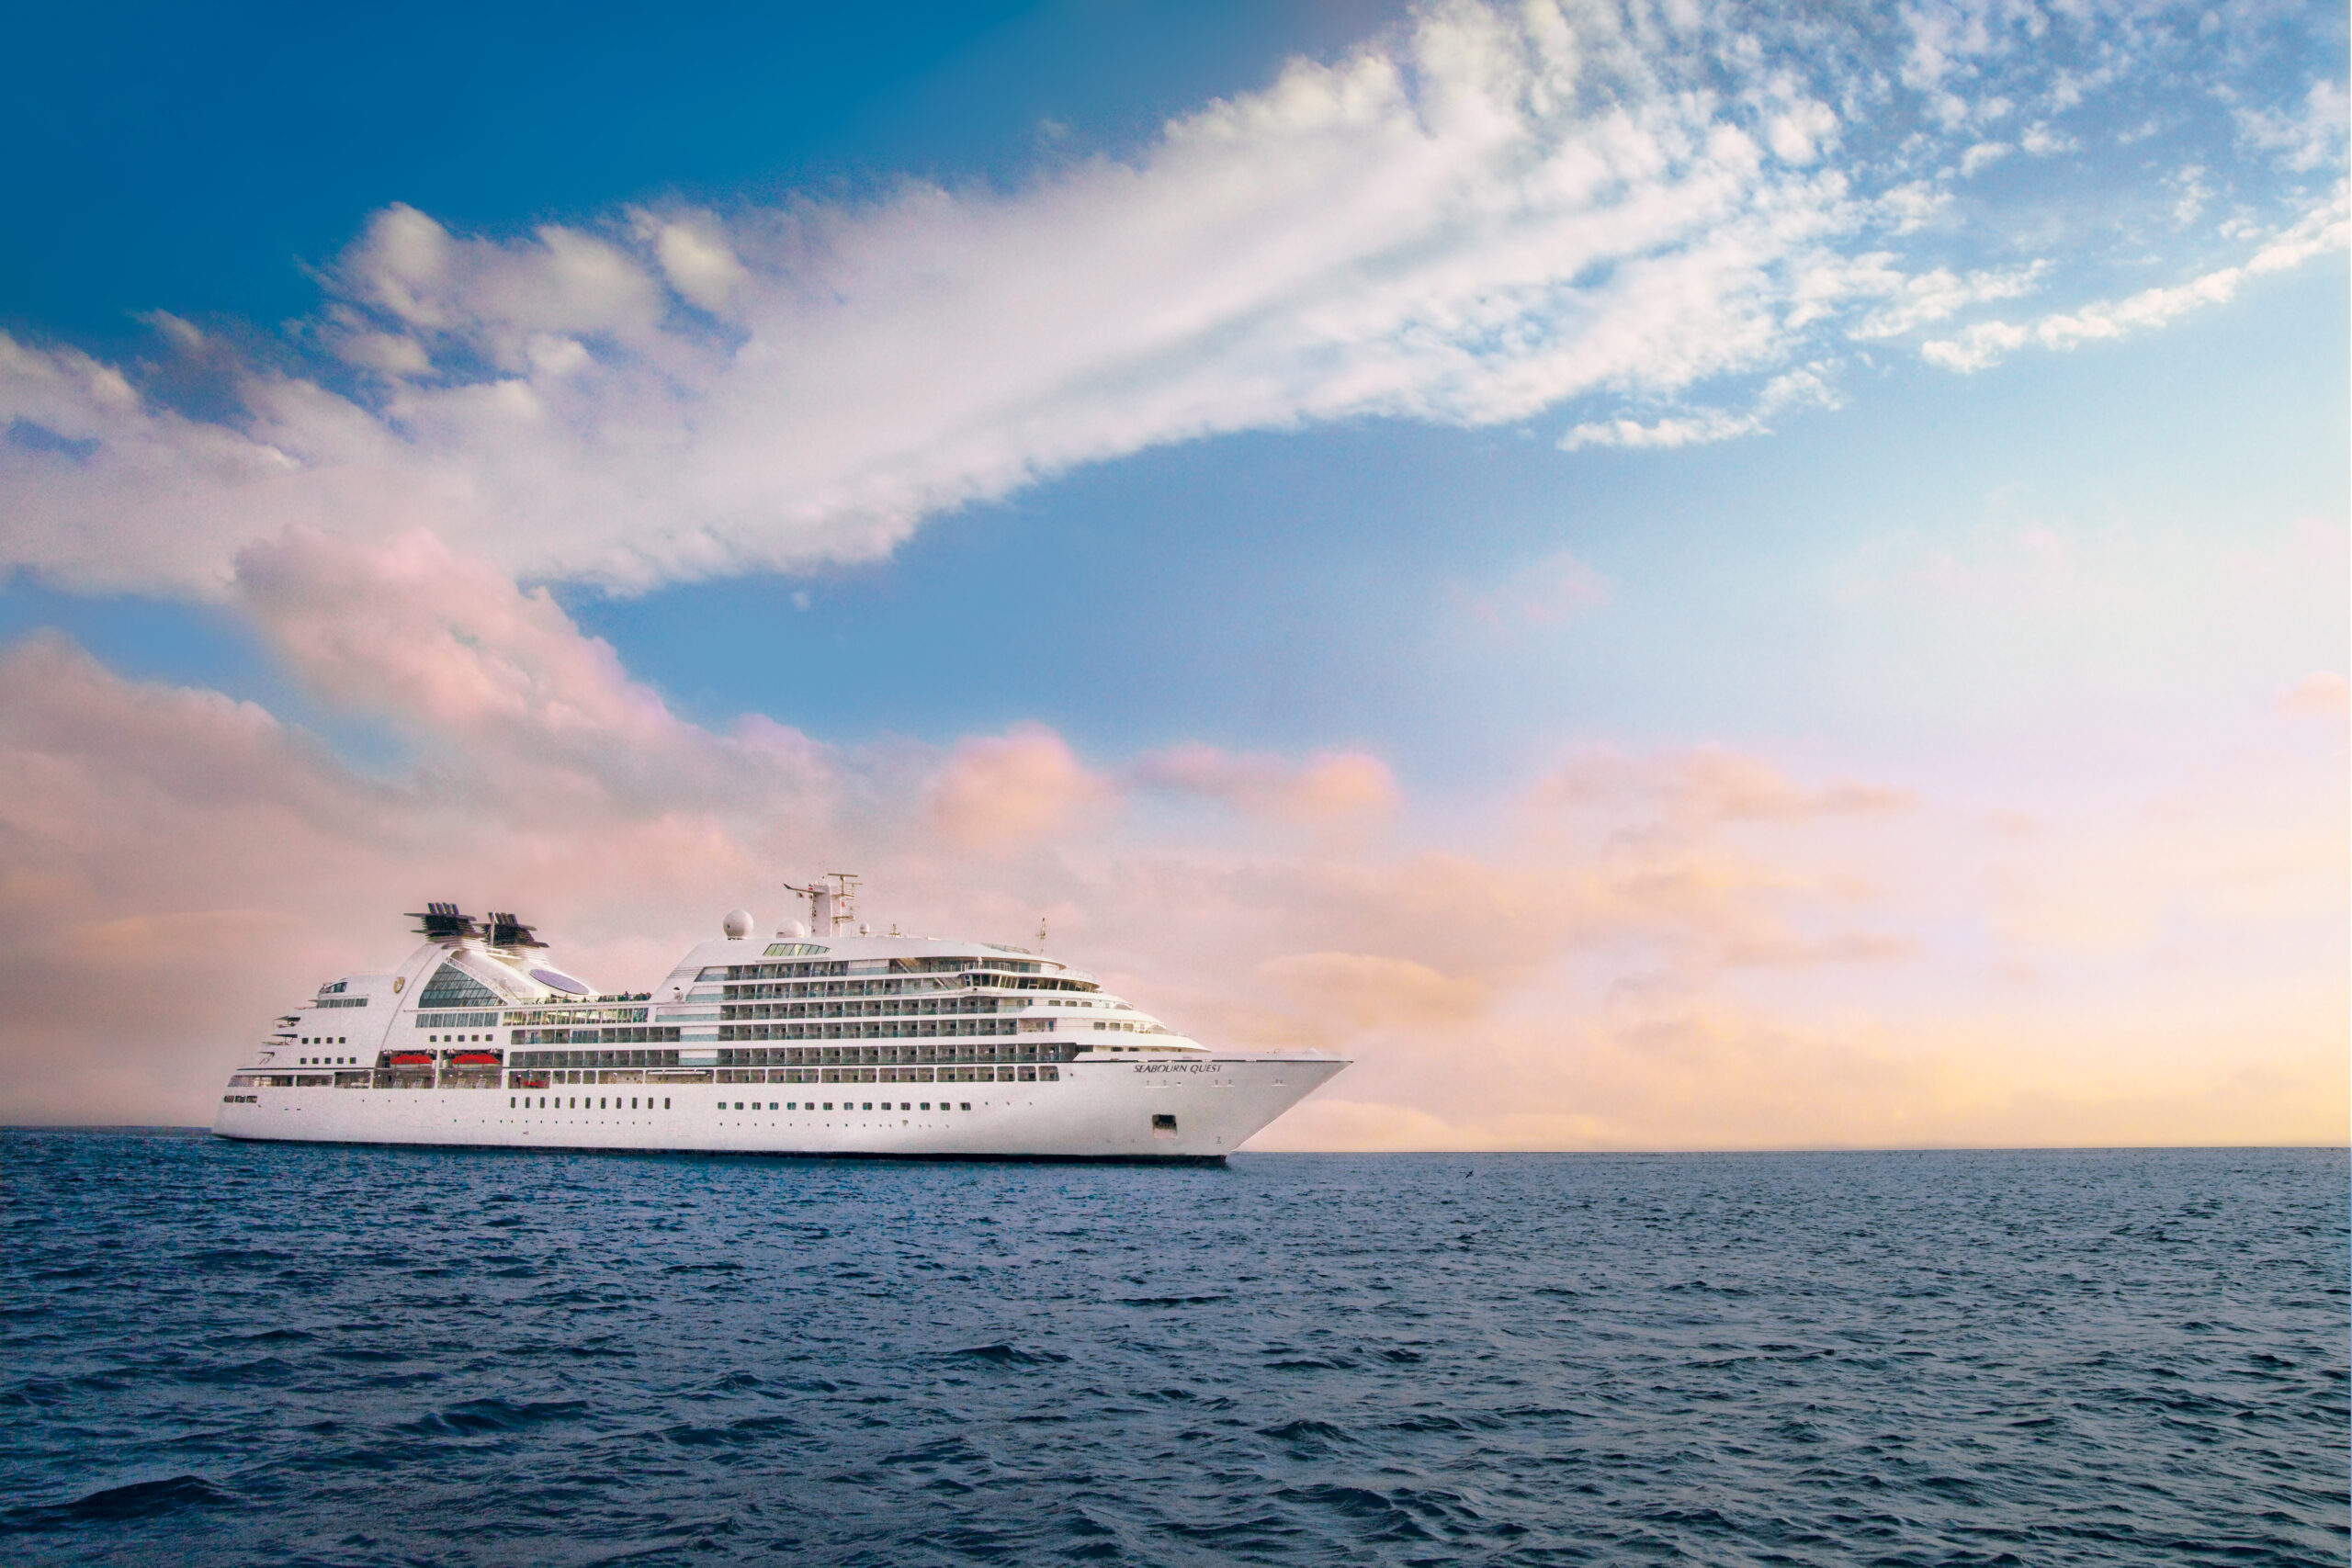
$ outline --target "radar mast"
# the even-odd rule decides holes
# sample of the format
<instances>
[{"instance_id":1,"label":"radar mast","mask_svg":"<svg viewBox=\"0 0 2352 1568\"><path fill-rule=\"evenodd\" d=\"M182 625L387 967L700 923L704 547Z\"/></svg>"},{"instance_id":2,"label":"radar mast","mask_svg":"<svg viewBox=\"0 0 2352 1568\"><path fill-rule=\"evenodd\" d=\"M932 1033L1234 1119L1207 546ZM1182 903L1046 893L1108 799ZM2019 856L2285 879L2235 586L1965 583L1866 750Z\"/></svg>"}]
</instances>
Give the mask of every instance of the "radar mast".
<instances>
[{"instance_id":1,"label":"radar mast","mask_svg":"<svg viewBox=\"0 0 2352 1568\"><path fill-rule=\"evenodd\" d=\"M810 901L810 935L838 941L845 927L854 931L857 919L854 906L859 877L856 874L831 872L823 874L834 884L830 887L822 878L804 887L785 884L786 890Z\"/></svg>"}]
</instances>

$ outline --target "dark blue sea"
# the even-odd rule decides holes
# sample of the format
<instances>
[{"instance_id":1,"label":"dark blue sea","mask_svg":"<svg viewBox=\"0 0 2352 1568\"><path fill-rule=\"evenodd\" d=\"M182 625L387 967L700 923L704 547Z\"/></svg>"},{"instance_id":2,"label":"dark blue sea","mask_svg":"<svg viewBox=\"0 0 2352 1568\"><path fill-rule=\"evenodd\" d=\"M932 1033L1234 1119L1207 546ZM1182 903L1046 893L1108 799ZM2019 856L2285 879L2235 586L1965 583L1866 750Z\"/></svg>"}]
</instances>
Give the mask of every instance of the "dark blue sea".
<instances>
[{"instance_id":1,"label":"dark blue sea","mask_svg":"<svg viewBox=\"0 0 2352 1568\"><path fill-rule=\"evenodd\" d=\"M1238 1156L1223 1168L935 1165L236 1145L183 1133L6 1133L0 1563L1055 1563L2344 1564L2347 1551L2347 1165L2344 1151L1830 1154L1648 1156Z\"/></svg>"}]
</instances>

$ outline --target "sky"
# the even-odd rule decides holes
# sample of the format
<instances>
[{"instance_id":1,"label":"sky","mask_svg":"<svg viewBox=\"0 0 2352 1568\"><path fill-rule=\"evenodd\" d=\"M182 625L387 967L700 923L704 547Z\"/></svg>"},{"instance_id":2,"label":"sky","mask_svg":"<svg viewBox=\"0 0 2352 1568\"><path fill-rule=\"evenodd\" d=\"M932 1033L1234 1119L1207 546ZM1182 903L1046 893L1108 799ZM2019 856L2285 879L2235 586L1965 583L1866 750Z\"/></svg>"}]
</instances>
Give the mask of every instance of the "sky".
<instances>
[{"instance_id":1,"label":"sky","mask_svg":"<svg viewBox=\"0 0 2352 1568\"><path fill-rule=\"evenodd\" d=\"M326 978L397 961L421 899L518 910L597 985L641 987L736 906L786 919L786 883L852 869L885 925L1048 947L1210 1044L1334 1050L1355 1065L1255 1140L1261 1149L1583 1149L2345 1143L2348 1112L2346 40L2340 6L1949 3L1801 9L1714 4L1069 0L893 7L414 7L401 31L311 7L84 6L28 19L0 183L17 236L0 259L0 1108L12 1122L201 1122L254 1032Z\"/></svg>"}]
</instances>

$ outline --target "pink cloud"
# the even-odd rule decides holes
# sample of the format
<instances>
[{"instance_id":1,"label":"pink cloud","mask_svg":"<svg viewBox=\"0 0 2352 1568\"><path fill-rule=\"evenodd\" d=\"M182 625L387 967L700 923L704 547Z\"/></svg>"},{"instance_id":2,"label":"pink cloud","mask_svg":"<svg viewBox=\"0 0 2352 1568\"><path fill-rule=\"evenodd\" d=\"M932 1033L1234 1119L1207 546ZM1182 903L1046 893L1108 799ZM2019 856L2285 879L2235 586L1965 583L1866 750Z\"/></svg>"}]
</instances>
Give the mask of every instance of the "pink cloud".
<instances>
[{"instance_id":1,"label":"pink cloud","mask_svg":"<svg viewBox=\"0 0 2352 1568\"><path fill-rule=\"evenodd\" d=\"M2281 714L2293 717L2312 717L2341 720L2352 715L2352 683L2344 675L2330 671L2316 671L2306 675L2280 695L2277 704Z\"/></svg>"},{"instance_id":2,"label":"pink cloud","mask_svg":"<svg viewBox=\"0 0 2352 1568\"><path fill-rule=\"evenodd\" d=\"M1497 630L1559 626L1607 604L1610 595L1608 581L1593 568L1564 549L1543 558L1507 581L1486 590L1458 595L1471 618Z\"/></svg>"},{"instance_id":3,"label":"pink cloud","mask_svg":"<svg viewBox=\"0 0 2352 1568\"><path fill-rule=\"evenodd\" d=\"M1540 781L1528 796L1537 811L1603 806L1618 810L1639 801L1680 823L1783 820L1901 811L1916 803L1906 791L1846 780L1809 786L1797 784L1770 762L1712 745L1634 758L1607 750L1585 750Z\"/></svg>"},{"instance_id":4,"label":"pink cloud","mask_svg":"<svg viewBox=\"0 0 2352 1568\"><path fill-rule=\"evenodd\" d=\"M544 589L526 592L483 560L456 555L429 530L413 529L379 546L346 542L309 528L294 528L272 542L247 547L237 558L236 600L310 686L340 704L398 716L431 731L459 736L527 728L546 735L593 734L607 739L646 735L674 725L656 694L628 679L610 646L582 635Z\"/></svg>"},{"instance_id":5,"label":"pink cloud","mask_svg":"<svg viewBox=\"0 0 2352 1568\"><path fill-rule=\"evenodd\" d=\"M1390 771L1381 760L1362 752L1323 752L1298 765L1268 756L1238 755L1194 742L1148 755L1136 764L1131 776L1142 787L1212 798L1247 816L1295 822L1314 822L1385 814L1395 808L1399 796Z\"/></svg>"},{"instance_id":6,"label":"pink cloud","mask_svg":"<svg viewBox=\"0 0 2352 1568\"><path fill-rule=\"evenodd\" d=\"M839 867L865 872L875 923L1027 943L1045 914L1055 946L1170 1022L1216 1044L1323 1044L1358 1065L1267 1136L1269 1145L1513 1147L2342 1137L2344 815L2342 770L2293 762L2210 777L2159 811L2030 804L2047 829L2021 841L1978 805L1956 811L1867 781L1816 780L1738 750L1584 751L1462 828L1419 825L1378 760L1345 752L1290 762L1187 745L1096 773L1042 726L930 748L844 751L757 714L718 732L678 718L553 604L425 537L366 547L299 534L243 558L230 594L322 702L393 720L409 751L363 772L254 703L121 678L60 638L33 637L0 657L0 1045L10 1119L201 1121L244 1033L326 977L399 957L410 940L399 913L431 897L521 909L596 984L643 985L734 905L784 914L778 882ZM1146 788L1227 803L1238 818L1159 819L1117 807ZM1348 823L1380 814L1384 833L1269 837L1261 822Z\"/></svg>"},{"instance_id":7,"label":"pink cloud","mask_svg":"<svg viewBox=\"0 0 2352 1568\"><path fill-rule=\"evenodd\" d=\"M1454 1023L1476 1017L1487 1002L1488 987L1476 979L1450 977L1423 964L1406 959L1347 953L1300 953L1268 959L1256 966L1259 974L1295 998L1302 1008L1351 1030L1413 1028L1437 1023Z\"/></svg>"},{"instance_id":8,"label":"pink cloud","mask_svg":"<svg viewBox=\"0 0 2352 1568\"><path fill-rule=\"evenodd\" d=\"M1109 801L1111 788L1081 765L1060 737L1044 726L1020 725L1003 736L971 738L958 743L933 789L931 804L932 823L956 845L985 852L1004 854L1069 829L1082 814Z\"/></svg>"}]
</instances>

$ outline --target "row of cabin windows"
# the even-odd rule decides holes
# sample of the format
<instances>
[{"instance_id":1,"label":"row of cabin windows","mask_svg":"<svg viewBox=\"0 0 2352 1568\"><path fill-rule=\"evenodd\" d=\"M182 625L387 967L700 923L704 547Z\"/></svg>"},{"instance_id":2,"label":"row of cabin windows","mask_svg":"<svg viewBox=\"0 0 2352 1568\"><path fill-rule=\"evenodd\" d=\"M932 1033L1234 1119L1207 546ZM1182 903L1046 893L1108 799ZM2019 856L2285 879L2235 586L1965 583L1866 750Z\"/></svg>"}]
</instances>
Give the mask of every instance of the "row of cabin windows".
<instances>
[{"instance_id":1,"label":"row of cabin windows","mask_svg":"<svg viewBox=\"0 0 2352 1568\"><path fill-rule=\"evenodd\" d=\"M719 1046L718 1066L781 1066L881 1065L1012 1061L1067 1061L1092 1047L1076 1043L1039 1042L1032 1038L1016 1043L1009 1040L957 1041L919 1044L773 1045L765 1047ZM801 1025L741 1025L720 1027L721 1042L781 1041L791 1038ZM870 1034L887 1033L883 1028L867 1026Z\"/></svg>"},{"instance_id":2,"label":"row of cabin windows","mask_svg":"<svg viewBox=\"0 0 2352 1568\"><path fill-rule=\"evenodd\" d=\"M622 1097L552 1096L510 1096L510 1109L607 1110L620 1111ZM765 1110L833 1111L835 1102L765 1102ZM899 1111L932 1111L933 1102L899 1102ZM876 1111L876 1102L843 1102L839 1107L845 1111L854 1110ZM969 1112L971 1102L941 1102L937 1106L943 1112L956 1108ZM732 1102L734 1111L762 1110L761 1102ZM639 1097L628 1097L627 1110L639 1110ZM672 1110L672 1099L662 1097L661 1110ZM645 1111L653 1109L652 1097L643 1097ZM882 1102L878 1108L886 1112L892 1109L890 1102ZM730 1107L723 1101L717 1107L723 1111ZM552 1108L548 1104L550 1099L556 1101ZM582 1102L594 1098L593 1105Z\"/></svg>"},{"instance_id":3,"label":"row of cabin windows","mask_svg":"<svg viewBox=\"0 0 2352 1568\"><path fill-rule=\"evenodd\" d=\"M592 1028L520 1029L510 1031L510 1043L516 1045L572 1044L636 1044L680 1042L681 1036L679 1026L649 1025ZM668 1055L674 1062L675 1053L640 1053L637 1055Z\"/></svg>"},{"instance_id":4,"label":"row of cabin windows","mask_svg":"<svg viewBox=\"0 0 2352 1568\"><path fill-rule=\"evenodd\" d=\"M978 1021L975 1022L888 1020L873 1022L828 1022L722 1023L716 1037L721 1042L917 1039L1032 1034L1050 1032L1055 1021ZM1121 1032L1167 1035L1174 1033L1164 1026L1143 1021L1094 1021L1091 1029L1099 1032ZM1083 1047L1046 1045L1021 1048L1073 1053ZM940 1051L956 1050L961 1047L939 1046Z\"/></svg>"},{"instance_id":5,"label":"row of cabin windows","mask_svg":"<svg viewBox=\"0 0 2352 1568\"><path fill-rule=\"evenodd\" d=\"M870 1016L887 1012L935 1013L1016 1011L1033 1004L1026 998L936 992L925 982L911 982L902 990L893 982L839 987L732 986L725 987L722 1000L729 1002L768 1001L811 1001L838 1006L828 1016ZM863 998L900 998L898 1002L859 1003Z\"/></svg>"},{"instance_id":6,"label":"row of cabin windows","mask_svg":"<svg viewBox=\"0 0 2352 1568\"><path fill-rule=\"evenodd\" d=\"M967 1059L963 1062L921 1066L850 1066L790 1067L720 1066L714 1073L718 1083L761 1083L1059 1081L1058 1066L1053 1061L993 1064ZM649 1077L642 1069L553 1069L515 1066L509 1070L507 1087L533 1089L564 1086L645 1082ZM698 1070L691 1075L692 1081L712 1082L711 1077ZM649 1081L678 1081L675 1076L662 1073ZM747 1051L729 1054L743 1057L767 1055Z\"/></svg>"},{"instance_id":7,"label":"row of cabin windows","mask_svg":"<svg viewBox=\"0 0 2352 1568\"><path fill-rule=\"evenodd\" d=\"M514 1072L448 1070L437 1073L429 1066L314 1075L239 1073L232 1076L231 1087L339 1087L354 1089L537 1089L597 1082L601 1074L594 1071ZM715 1076L721 1084L1023 1083L1058 1082L1060 1070L1056 1064L1023 1065L759 1069L719 1069ZM634 1081L640 1074L624 1072L602 1075L608 1081L616 1077ZM645 1097L645 1108L651 1109L651 1097ZM612 1096L616 1109L621 1097Z\"/></svg>"},{"instance_id":8,"label":"row of cabin windows","mask_svg":"<svg viewBox=\"0 0 2352 1568\"><path fill-rule=\"evenodd\" d=\"M719 1068L715 1071L718 1083L860 1083L1006 1082L1059 1081L1058 1065L1048 1064L958 1065L894 1067L843 1066L784 1068ZM507 1087L536 1089L569 1084L641 1080L643 1074L634 1071L518 1070L508 1073Z\"/></svg>"},{"instance_id":9,"label":"row of cabin windows","mask_svg":"<svg viewBox=\"0 0 2352 1568\"><path fill-rule=\"evenodd\" d=\"M974 989L1045 991L1091 991L1094 987L1075 982L1029 976L974 973L927 977L760 982L729 980L722 988L724 999L910 996L922 996ZM713 976L707 972L698 984L707 984Z\"/></svg>"},{"instance_id":10,"label":"row of cabin windows","mask_svg":"<svg viewBox=\"0 0 2352 1568\"><path fill-rule=\"evenodd\" d=\"M1034 976L1041 975L1043 967L1038 962L985 956L956 955L948 956L886 959L807 961L705 966L696 976L699 982L728 981L797 980L854 975L897 975L957 973L965 971L994 971Z\"/></svg>"},{"instance_id":11,"label":"row of cabin windows","mask_svg":"<svg viewBox=\"0 0 2352 1568\"><path fill-rule=\"evenodd\" d=\"M985 1015L1023 1012L1023 1006L1019 1000L985 998L950 998L939 1000L784 1002L732 1003L721 1006L719 1016L724 1021L760 1019L793 1020L958 1017L970 1014ZM1126 1004L1103 1002L1101 1007L1131 1012L1136 1010ZM1072 1002L1065 1005L1092 1007L1098 1004Z\"/></svg>"},{"instance_id":12,"label":"row of cabin windows","mask_svg":"<svg viewBox=\"0 0 2352 1568\"><path fill-rule=\"evenodd\" d=\"M1020 1032L1020 1021L1011 1019L948 1020L888 1019L880 1021L821 1021L816 1020L753 1025L747 1023L721 1024L718 1034L720 1040L747 1039L807 1040L906 1038L942 1038L1008 1036ZM729 1010L743 1017L756 1016L758 1009Z\"/></svg>"}]
</instances>

